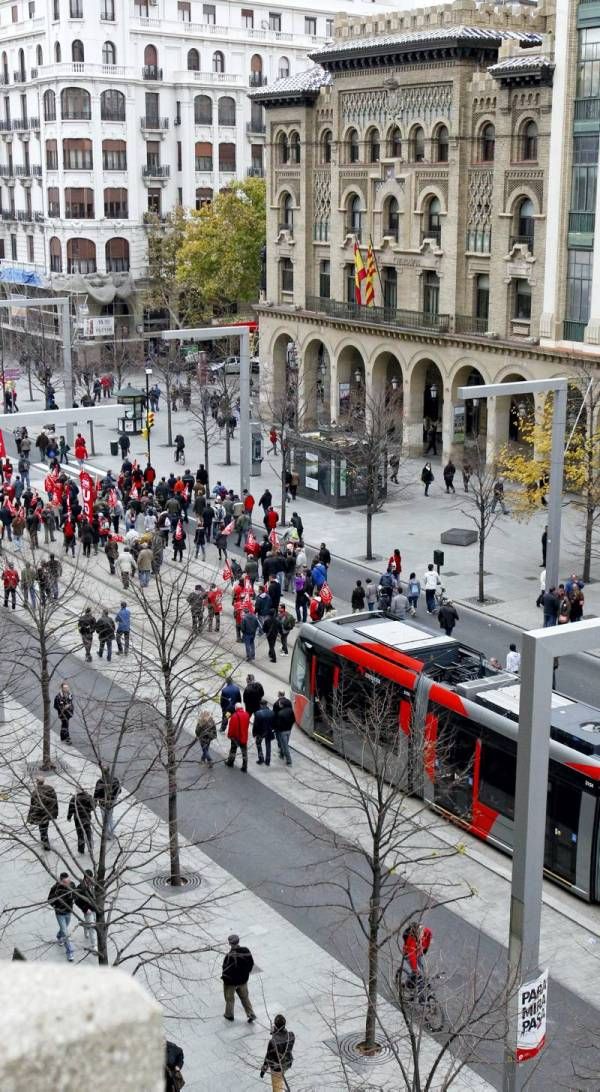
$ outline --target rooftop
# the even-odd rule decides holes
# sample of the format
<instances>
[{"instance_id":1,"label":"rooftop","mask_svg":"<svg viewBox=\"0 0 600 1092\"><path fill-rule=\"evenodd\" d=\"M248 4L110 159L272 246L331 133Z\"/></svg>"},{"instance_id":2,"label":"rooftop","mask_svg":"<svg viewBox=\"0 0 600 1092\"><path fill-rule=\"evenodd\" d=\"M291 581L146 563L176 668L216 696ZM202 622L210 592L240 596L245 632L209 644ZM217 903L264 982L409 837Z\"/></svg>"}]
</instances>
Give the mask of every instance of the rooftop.
<instances>
[{"instance_id":1,"label":"rooftop","mask_svg":"<svg viewBox=\"0 0 600 1092\"><path fill-rule=\"evenodd\" d=\"M311 54L311 59L327 64L343 58L377 54L386 52L425 51L439 47L447 47L476 46L488 49L498 49L505 40L519 41L524 48L539 47L542 43L541 36L537 33L480 26L450 25L387 35L382 35L363 38L344 38Z\"/></svg>"},{"instance_id":2,"label":"rooftop","mask_svg":"<svg viewBox=\"0 0 600 1092\"><path fill-rule=\"evenodd\" d=\"M327 86L332 83L332 75L320 65L317 64L295 75L279 79L269 87L265 87L249 93L249 97L263 101L283 100L297 97L316 96L321 87Z\"/></svg>"}]
</instances>

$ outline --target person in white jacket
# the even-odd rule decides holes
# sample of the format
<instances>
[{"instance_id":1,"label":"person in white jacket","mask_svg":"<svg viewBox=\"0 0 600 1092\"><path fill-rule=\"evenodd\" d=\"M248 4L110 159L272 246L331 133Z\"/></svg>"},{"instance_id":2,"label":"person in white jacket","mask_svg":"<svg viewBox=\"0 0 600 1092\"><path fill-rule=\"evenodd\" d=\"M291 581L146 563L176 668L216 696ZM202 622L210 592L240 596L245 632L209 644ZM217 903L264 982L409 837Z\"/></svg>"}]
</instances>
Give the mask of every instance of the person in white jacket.
<instances>
[{"instance_id":1,"label":"person in white jacket","mask_svg":"<svg viewBox=\"0 0 600 1092\"><path fill-rule=\"evenodd\" d=\"M130 550L129 546L126 545L122 554L117 559L117 565L118 571L125 589L129 588L131 578L136 570L136 566L134 558Z\"/></svg>"},{"instance_id":2,"label":"person in white jacket","mask_svg":"<svg viewBox=\"0 0 600 1092\"><path fill-rule=\"evenodd\" d=\"M438 587L441 587L441 580L439 575L435 569L433 563L430 562L421 582L421 586L425 591L427 611L428 615L434 613L436 606L435 594Z\"/></svg>"}]
</instances>

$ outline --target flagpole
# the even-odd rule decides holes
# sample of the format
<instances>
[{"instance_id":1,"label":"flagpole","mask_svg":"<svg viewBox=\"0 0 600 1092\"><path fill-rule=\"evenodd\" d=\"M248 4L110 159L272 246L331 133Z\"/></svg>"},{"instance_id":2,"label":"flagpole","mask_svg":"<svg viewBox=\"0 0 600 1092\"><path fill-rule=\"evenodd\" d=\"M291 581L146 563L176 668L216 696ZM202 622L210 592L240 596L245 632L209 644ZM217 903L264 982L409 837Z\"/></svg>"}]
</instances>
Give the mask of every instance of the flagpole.
<instances>
[{"instance_id":1,"label":"flagpole","mask_svg":"<svg viewBox=\"0 0 600 1092\"><path fill-rule=\"evenodd\" d=\"M377 274L379 280L381 293L383 299L383 286L378 263L373 245L372 236L369 236L369 241L374 261Z\"/></svg>"}]
</instances>

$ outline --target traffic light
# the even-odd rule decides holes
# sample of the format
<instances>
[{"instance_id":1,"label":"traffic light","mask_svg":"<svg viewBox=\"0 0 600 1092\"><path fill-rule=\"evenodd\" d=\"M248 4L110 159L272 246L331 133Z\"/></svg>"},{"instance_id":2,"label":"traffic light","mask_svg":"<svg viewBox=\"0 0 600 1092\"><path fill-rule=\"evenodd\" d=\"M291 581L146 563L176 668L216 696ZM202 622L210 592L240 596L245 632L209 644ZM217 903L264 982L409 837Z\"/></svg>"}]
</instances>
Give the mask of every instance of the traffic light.
<instances>
[{"instance_id":1,"label":"traffic light","mask_svg":"<svg viewBox=\"0 0 600 1092\"><path fill-rule=\"evenodd\" d=\"M142 436L145 441L148 437L148 429L145 427L143 427L141 433Z\"/></svg>"},{"instance_id":2,"label":"traffic light","mask_svg":"<svg viewBox=\"0 0 600 1092\"><path fill-rule=\"evenodd\" d=\"M155 421L155 416L154 412L150 411L147 414L147 429L151 429L154 425Z\"/></svg>"}]
</instances>

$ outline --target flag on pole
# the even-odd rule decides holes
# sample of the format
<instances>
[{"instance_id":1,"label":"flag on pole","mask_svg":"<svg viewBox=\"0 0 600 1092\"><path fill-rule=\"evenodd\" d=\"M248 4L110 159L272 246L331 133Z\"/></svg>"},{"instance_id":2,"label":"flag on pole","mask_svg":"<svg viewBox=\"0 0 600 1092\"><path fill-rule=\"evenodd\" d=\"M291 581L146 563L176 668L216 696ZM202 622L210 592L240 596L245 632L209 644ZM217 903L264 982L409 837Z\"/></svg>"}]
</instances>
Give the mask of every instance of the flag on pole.
<instances>
[{"instance_id":1,"label":"flag on pole","mask_svg":"<svg viewBox=\"0 0 600 1092\"><path fill-rule=\"evenodd\" d=\"M254 547L257 541L255 536L253 532L249 531L247 536L246 545L249 547Z\"/></svg>"},{"instance_id":2,"label":"flag on pole","mask_svg":"<svg viewBox=\"0 0 600 1092\"><path fill-rule=\"evenodd\" d=\"M355 240L354 247L355 285L355 302L360 305L362 302L362 283L366 276L366 272L359 246Z\"/></svg>"},{"instance_id":3,"label":"flag on pole","mask_svg":"<svg viewBox=\"0 0 600 1092\"><path fill-rule=\"evenodd\" d=\"M232 579L232 571L230 566L228 562L226 561L225 565L222 571L222 579L227 582Z\"/></svg>"},{"instance_id":4,"label":"flag on pole","mask_svg":"<svg viewBox=\"0 0 600 1092\"><path fill-rule=\"evenodd\" d=\"M279 538L274 528L269 535L269 540L274 549L278 549L280 544Z\"/></svg>"},{"instance_id":5,"label":"flag on pole","mask_svg":"<svg viewBox=\"0 0 600 1092\"><path fill-rule=\"evenodd\" d=\"M374 284L377 268L372 244L370 241L367 252L367 258L365 274L365 301L367 306L373 306L375 302L375 293Z\"/></svg>"},{"instance_id":6,"label":"flag on pole","mask_svg":"<svg viewBox=\"0 0 600 1092\"><path fill-rule=\"evenodd\" d=\"M235 521L232 521L222 528L222 533L225 535L229 535L234 531Z\"/></svg>"}]
</instances>

